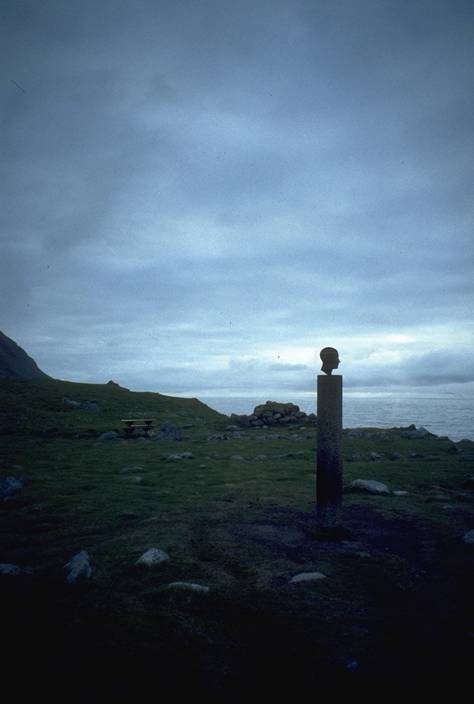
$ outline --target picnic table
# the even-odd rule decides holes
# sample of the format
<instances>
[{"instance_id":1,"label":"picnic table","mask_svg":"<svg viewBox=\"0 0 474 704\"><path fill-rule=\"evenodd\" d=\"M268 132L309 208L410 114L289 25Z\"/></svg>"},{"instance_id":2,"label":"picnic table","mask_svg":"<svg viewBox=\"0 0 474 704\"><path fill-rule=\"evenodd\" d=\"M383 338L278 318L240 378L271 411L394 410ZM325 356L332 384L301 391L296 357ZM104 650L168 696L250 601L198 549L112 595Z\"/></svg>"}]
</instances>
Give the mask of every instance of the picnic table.
<instances>
[{"instance_id":1,"label":"picnic table","mask_svg":"<svg viewBox=\"0 0 474 704\"><path fill-rule=\"evenodd\" d=\"M124 429L126 434L130 436L132 435L135 429L139 429L143 428L145 433L149 436L151 432L154 419L146 419L141 418L137 419L120 419L125 425Z\"/></svg>"}]
</instances>

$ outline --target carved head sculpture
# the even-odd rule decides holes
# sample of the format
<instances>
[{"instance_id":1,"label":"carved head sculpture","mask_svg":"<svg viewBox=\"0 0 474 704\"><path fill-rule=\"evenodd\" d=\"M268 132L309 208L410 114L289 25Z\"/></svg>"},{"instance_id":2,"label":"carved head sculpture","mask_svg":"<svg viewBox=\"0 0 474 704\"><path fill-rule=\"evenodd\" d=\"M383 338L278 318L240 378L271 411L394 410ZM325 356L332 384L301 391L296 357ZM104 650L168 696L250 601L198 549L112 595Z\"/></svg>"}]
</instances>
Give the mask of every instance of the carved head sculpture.
<instances>
[{"instance_id":1,"label":"carved head sculpture","mask_svg":"<svg viewBox=\"0 0 474 704\"><path fill-rule=\"evenodd\" d=\"M330 347L327 347L322 349L320 353L320 357L323 363L321 369L325 374L331 375L333 369L337 369L340 363L338 351L334 348Z\"/></svg>"}]
</instances>

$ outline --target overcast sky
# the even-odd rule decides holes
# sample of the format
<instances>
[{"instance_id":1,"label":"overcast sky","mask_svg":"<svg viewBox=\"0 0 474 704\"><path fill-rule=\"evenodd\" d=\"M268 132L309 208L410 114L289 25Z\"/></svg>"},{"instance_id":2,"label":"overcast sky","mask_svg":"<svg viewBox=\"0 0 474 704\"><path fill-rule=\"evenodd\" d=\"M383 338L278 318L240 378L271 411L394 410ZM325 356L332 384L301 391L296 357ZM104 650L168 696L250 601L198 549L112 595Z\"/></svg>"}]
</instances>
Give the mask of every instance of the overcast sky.
<instances>
[{"instance_id":1,"label":"overcast sky","mask_svg":"<svg viewBox=\"0 0 474 704\"><path fill-rule=\"evenodd\" d=\"M474 389L473 325L474 95L474 2L470 0L45 0L0 0L1 48L0 74L1 302L0 328L33 356L44 371L57 378L104 383L111 378L130 388L189 394L311 390L320 367L319 350L328 345L339 348L346 388L443 388L466 392Z\"/></svg>"}]
</instances>

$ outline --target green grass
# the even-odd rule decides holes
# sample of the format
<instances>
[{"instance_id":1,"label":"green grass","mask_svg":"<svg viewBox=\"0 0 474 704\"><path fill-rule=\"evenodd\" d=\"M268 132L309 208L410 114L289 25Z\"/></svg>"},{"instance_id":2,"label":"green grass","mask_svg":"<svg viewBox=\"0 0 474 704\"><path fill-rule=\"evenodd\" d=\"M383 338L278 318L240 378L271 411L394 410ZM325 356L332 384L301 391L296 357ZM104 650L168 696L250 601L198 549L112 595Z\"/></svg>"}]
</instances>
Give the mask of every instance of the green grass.
<instances>
[{"instance_id":1,"label":"green grass","mask_svg":"<svg viewBox=\"0 0 474 704\"><path fill-rule=\"evenodd\" d=\"M403 440L395 430L370 438L353 438L344 433L345 485L357 478L373 478L410 493L407 497L344 494L344 517L353 535L344 543L323 543L310 539L303 530L314 521L316 431L283 429L281 441L267 438L274 430L245 429L246 438L209 441L207 436L224 431L230 420L195 400L134 393L109 385L97 386L48 381L36 382L9 381L0 383L3 430L0 474L25 478L24 490L0 505L0 561L33 567L33 575L18 582L21 591L10 593L13 578L0 578L12 606L12 641L19 615L28 603L27 654L23 637L17 651L36 662L39 648L37 638L46 619L55 634L55 645L42 650L38 668L46 672L55 663L75 674L78 664L89 669L108 662L123 690L130 693L151 662L178 685L182 671L199 692L241 692L254 677L270 678L275 692L299 683L313 686L325 676L353 685L366 675L397 677L432 669L443 657L453 667L467 658L468 635L474 628L468 593L473 584L473 548L462 543L463 534L474 526L472 493L462 485L474 472L471 462L461 462L455 445L446 439ZM96 434L120 427L120 417L151 415L159 422L171 421L183 429L182 442L133 439L104 442ZM91 554L94 571L89 583L73 588L64 586L64 564L82 548ZM167 550L172 560L153 569L135 567L136 559L152 545ZM165 591L168 582L192 580L211 587L207 596ZM61 404L65 395L77 400L98 399L100 413L71 412ZM321 571L328 576L321 582L289 585L290 577L301 571ZM383 461L350 461L354 452L365 458L369 452L382 453ZM171 453L190 451L194 458L177 462L166 459ZM104 696L110 696L114 686L102 672ZM56 427L52 438L37 434ZM399 460L386 459L394 451L403 455ZM80 437L89 428L95 437ZM357 660L356 674L347 665ZM240 454L245 461L229 459Z\"/></svg>"}]
</instances>

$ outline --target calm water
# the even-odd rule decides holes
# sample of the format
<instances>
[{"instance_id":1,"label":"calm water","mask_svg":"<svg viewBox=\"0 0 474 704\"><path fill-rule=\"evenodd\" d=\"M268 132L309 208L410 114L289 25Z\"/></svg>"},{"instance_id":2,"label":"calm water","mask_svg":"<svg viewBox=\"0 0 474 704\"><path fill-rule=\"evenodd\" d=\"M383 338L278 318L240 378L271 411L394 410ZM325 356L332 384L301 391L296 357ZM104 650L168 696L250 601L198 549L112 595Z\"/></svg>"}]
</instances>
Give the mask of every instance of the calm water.
<instances>
[{"instance_id":1,"label":"calm water","mask_svg":"<svg viewBox=\"0 0 474 704\"><path fill-rule=\"evenodd\" d=\"M353 396L346 394L344 398L344 415L343 424L345 428L370 426L382 428L386 427L407 426L413 423L418 427L423 426L436 435L446 435L455 441L465 438L474 440L474 398L461 398L448 395L442 396L399 397L386 395L368 396ZM199 396L200 400L216 410L228 415L232 413L243 414L250 414L255 406L268 400L297 403L301 410L308 413L315 412L315 395L286 395L281 393L273 396L261 397L233 397Z\"/></svg>"}]
</instances>

